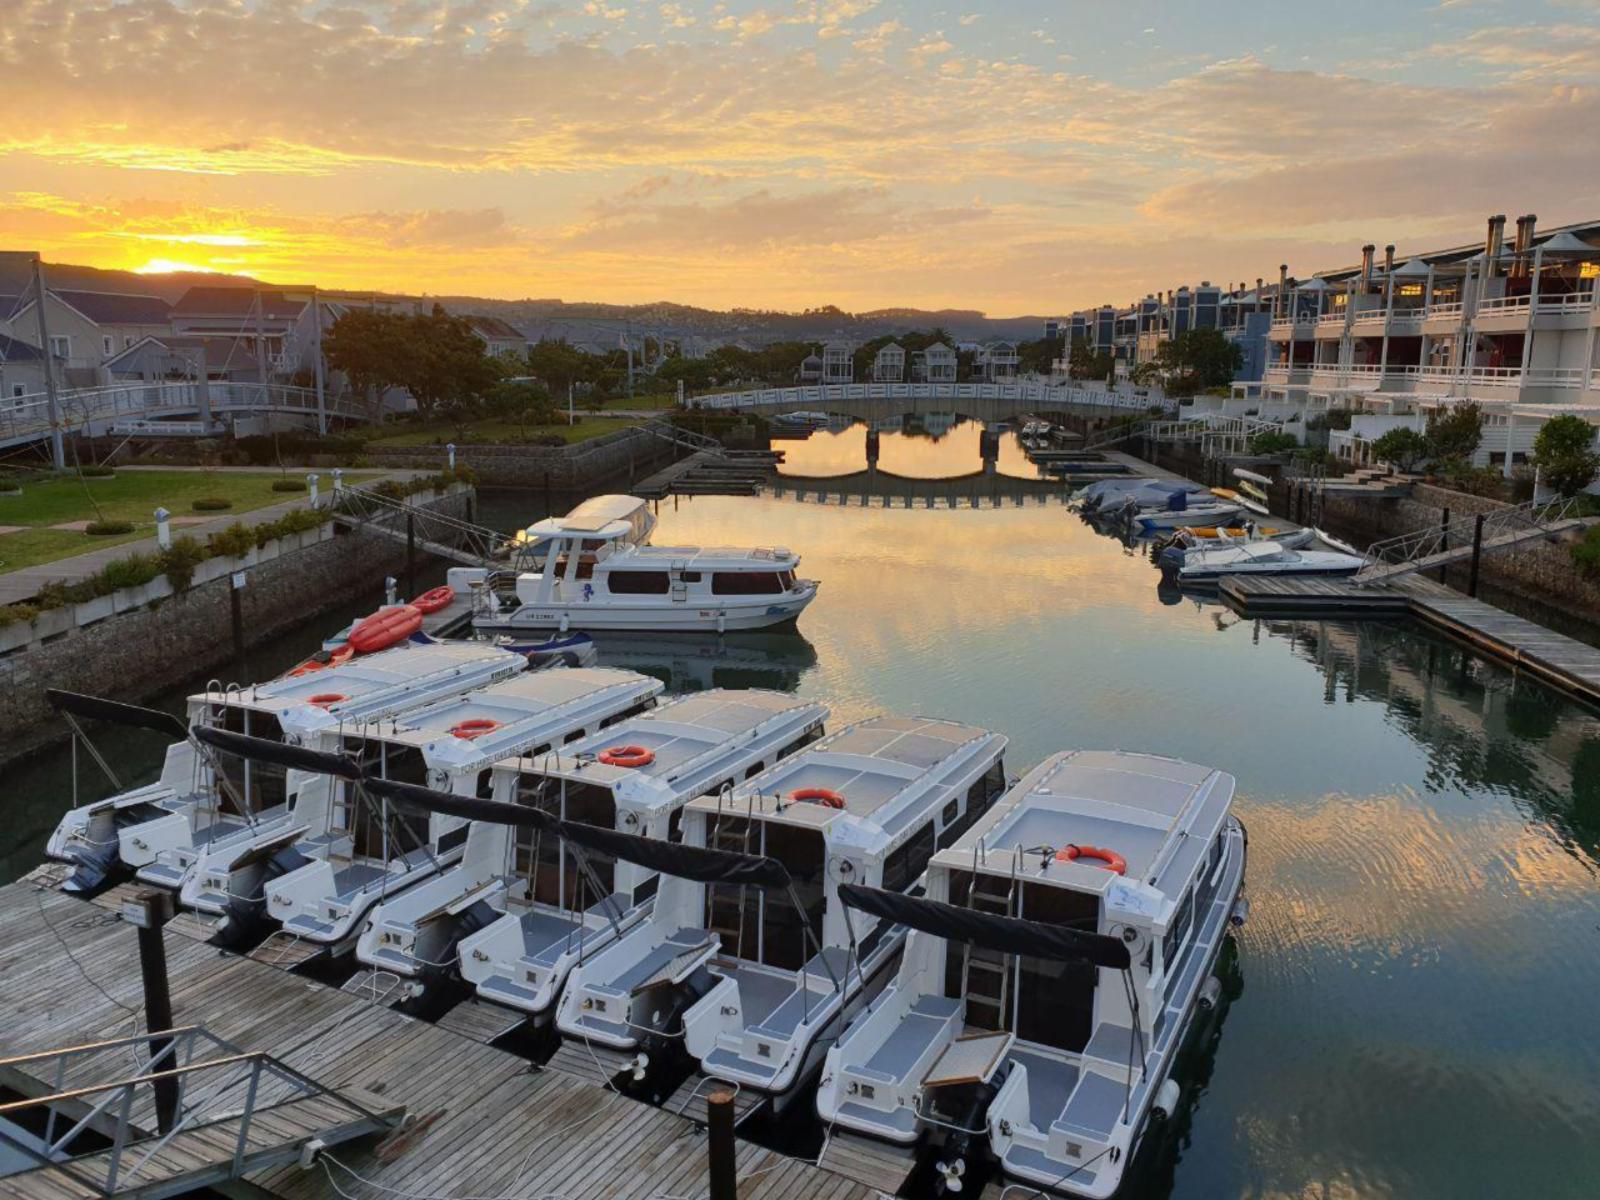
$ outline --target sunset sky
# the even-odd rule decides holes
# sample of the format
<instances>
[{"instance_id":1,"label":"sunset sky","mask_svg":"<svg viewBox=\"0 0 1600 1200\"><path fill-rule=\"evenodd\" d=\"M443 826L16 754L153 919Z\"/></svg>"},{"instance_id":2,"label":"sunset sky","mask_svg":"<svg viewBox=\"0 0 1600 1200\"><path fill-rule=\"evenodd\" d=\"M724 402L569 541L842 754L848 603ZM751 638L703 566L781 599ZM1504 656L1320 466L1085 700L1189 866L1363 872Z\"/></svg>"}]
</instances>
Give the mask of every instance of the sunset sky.
<instances>
[{"instance_id":1,"label":"sunset sky","mask_svg":"<svg viewBox=\"0 0 1600 1200\"><path fill-rule=\"evenodd\" d=\"M0 0L0 249L39 249L49 260L143 270L194 266L289 282L434 293L791 308L820 304L981 308L994 315L1061 312L1203 277L1220 283L1272 274L1281 260L1299 275L1353 261L1363 240L1421 249L1478 236L1485 213L1537 211L1543 225L1600 215L1600 0L1347 0L1329 5L998 0L973 4L859 0L468 0L462 3L271 0Z\"/></svg>"}]
</instances>

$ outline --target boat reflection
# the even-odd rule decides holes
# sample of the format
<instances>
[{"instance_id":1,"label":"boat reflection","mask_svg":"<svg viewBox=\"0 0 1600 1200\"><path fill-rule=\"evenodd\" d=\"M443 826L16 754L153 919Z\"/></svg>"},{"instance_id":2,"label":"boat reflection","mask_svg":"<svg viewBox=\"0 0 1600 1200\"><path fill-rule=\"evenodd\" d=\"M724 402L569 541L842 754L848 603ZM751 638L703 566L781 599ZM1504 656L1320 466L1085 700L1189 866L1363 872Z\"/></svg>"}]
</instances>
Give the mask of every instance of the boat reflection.
<instances>
[{"instance_id":1,"label":"boat reflection","mask_svg":"<svg viewBox=\"0 0 1600 1200\"><path fill-rule=\"evenodd\" d=\"M671 694L719 688L758 688L795 693L805 673L817 665L818 657L814 645L796 630L730 633L724 635L689 633L660 639L646 634L600 633L593 636L602 665L635 670L661 680Z\"/></svg>"}]
</instances>

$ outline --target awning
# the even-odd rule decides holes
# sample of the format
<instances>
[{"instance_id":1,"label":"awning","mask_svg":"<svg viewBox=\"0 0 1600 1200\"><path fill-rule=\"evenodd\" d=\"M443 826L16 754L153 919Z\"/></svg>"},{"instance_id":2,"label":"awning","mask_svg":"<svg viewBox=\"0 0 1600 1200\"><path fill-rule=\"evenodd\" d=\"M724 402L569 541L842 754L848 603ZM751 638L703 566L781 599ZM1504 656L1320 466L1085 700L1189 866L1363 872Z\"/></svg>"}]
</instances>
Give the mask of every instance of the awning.
<instances>
[{"instance_id":1,"label":"awning","mask_svg":"<svg viewBox=\"0 0 1600 1200\"><path fill-rule=\"evenodd\" d=\"M447 793L417 785L384 779L369 775L363 779L363 787L370 795L396 803L403 807L488 823L536 829L548 833L554 833L559 822L550 814L528 806Z\"/></svg>"},{"instance_id":2,"label":"awning","mask_svg":"<svg viewBox=\"0 0 1600 1200\"><path fill-rule=\"evenodd\" d=\"M166 712L59 689L46 689L46 698L55 709L80 717L106 721L125 726L147 729L183 740L188 740L189 728L179 718Z\"/></svg>"},{"instance_id":3,"label":"awning","mask_svg":"<svg viewBox=\"0 0 1600 1200\"><path fill-rule=\"evenodd\" d=\"M749 884L779 889L788 888L792 879L782 863L773 858L666 842L570 821L563 821L559 823L560 835L572 843L662 873L702 883Z\"/></svg>"},{"instance_id":4,"label":"awning","mask_svg":"<svg viewBox=\"0 0 1600 1200\"><path fill-rule=\"evenodd\" d=\"M1007 917L861 885L841 884L837 890L845 905L950 940L975 944L996 951L1071 962L1084 961L1110 969L1128 970L1131 960L1127 946L1120 939L1025 919Z\"/></svg>"},{"instance_id":5,"label":"awning","mask_svg":"<svg viewBox=\"0 0 1600 1200\"><path fill-rule=\"evenodd\" d=\"M352 781L359 781L362 777L358 763L343 755L322 752L208 726L195 726L192 732L197 739L220 751L248 759L311 772L330 775Z\"/></svg>"}]
</instances>

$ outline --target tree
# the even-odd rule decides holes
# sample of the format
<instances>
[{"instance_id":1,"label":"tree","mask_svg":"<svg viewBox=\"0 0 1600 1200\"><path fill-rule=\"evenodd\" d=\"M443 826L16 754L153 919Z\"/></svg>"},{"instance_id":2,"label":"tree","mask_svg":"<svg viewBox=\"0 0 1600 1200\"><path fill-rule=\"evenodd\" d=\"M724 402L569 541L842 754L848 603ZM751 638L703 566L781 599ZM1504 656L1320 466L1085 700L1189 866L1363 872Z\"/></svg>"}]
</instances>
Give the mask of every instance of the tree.
<instances>
[{"instance_id":1,"label":"tree","mask_svg":"<svg viewBox=\"0 0 1600 1200\"><path fill-rule=\"evenodd\" d=\"M408 356L407 337L407 318L397 314L355 308L342 316L326 334L323 344L324 355L330 368L345 373L352 389L363 397L374 398L388 388L400 386Z\"/></svg>"},{"instance_id":2,"label":"tree","mask_svg":"<svg viewBox=\"0 0 1600 1200\"><path fill-rule=\"evenodd\" d=\"M1482 419L1481 408L1477 403L1469 401L1429 413L1425 435L1428 456L1438 463L1467 462L1477 450L1482 437Z\"/></svg>"},{"instance_id":3,"label":"tree","mask_svg":"<svg viewBox=\"0 0 1600 1200\"><path fill-rule=\"evenodd\" d=\"M1034 341L1026 341L1017 343L1018 361L1018 370L1020 374L1048 375L1051 371L1053 363L1060 350L1060 339L1041 338Z\"/></svg>"},{"instance_id":4,"label":"tree","mask_svg":"<svg viewBox=\"0 0 1600 1200\"><path fill-rule=\"evenodd\" d=\"M527 437L529 425L551 425L557 418L557 410L548 389L541 384L523 380L508 380L495 385L485 398L488 411L498 419L516 423L523 437Z\"/></svg>"},{"instance_id":5,"label":"tree","mask_svg":"<svg viewBox=\"0 0 1600 1200\"><path fill-rule=\"evenodd\" d=\"M528 371L545 384L556 403L565 405L568 389L582 382L591 382L597 378L602 364L597 358L560 340L545 339L530 347L527 354Z\"/></svg>"},{"instance_id":6,"label":"tree","mask_svg":"<svg viewBox=\"0 0 1600 1200\"><path fill-rule=\"evenodd\" d=\"M1585 418L1572 414L1550 418L1539 430L1535 438L1532 458L1544 483L1554 488L1564 497L1571 497L1588 487L1600 471L1600 456L1595 451L1595 428Z\"/></svg>"},{"instance_id":7,"label":"tree","mask_svg":"<svg viewBox=\"0 0 1600 1200\"><path fill-rule=\"evenodd\" d=\"M1077 380L1109 380L1114 372L1114 357L1107 351L1094 349L1086 337L1074 338L1068 357L1068 373L1071 378Z\"/></svg>"},{"instance_id":8,"label":"tree","mask_svg":"<svg viewBox=\"0 0 1600 1200\"><path fill-rule=\"evenodd\" d=\"M1177 396L1191 396L1208 388L1225 386L1231 383L1243 363L1243 350L1218 330L1206 328L1186 331L1159 346L1155 360L1168 393Z\"/></svg>"},{"instance_id":9,"label":"tree","mask_svg":"<svg viewBox=\"0 0 1600 1200\"><path fill-rule=\"evenodd\" d=\"M502 377L502 364L486 355L484 344L465 319L450 316L437 304L428 315L408 316L357 309L346 314L332 327L323 348L330 366L347 374L353 388L362 394L379 393L391 387L403 388L412 396L424 418L434 417L448 404L454 419L471 419L465 411Z\"/></svg>"},{"instance_id":10,"label":"tree","mask_svg":"<svg viewBox=\"0 0 1600 1200\"><path fill-rule=\"evenodd\" d=\"M1426 438L1416 430L1406 427L1399 427L1388 431L1372 443L1372 454L1377 460L1390 463L1403 472L1409 472L1430 452Z\"/></svg>"}]
</instances>

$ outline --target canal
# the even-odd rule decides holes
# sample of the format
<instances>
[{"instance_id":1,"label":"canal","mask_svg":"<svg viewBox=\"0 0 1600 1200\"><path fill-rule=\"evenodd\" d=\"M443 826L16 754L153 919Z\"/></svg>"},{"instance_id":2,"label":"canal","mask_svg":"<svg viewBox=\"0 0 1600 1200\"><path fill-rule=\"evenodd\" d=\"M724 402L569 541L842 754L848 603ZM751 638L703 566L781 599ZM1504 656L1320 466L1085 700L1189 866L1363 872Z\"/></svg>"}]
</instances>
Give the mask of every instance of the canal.
<instances>
[{"instance_id":1,"label":"canal","mask_svg":"<svg viewBox=\"0 0 1600 1200\"><path fill-rule=\"evenodd\" d=\"M1238 812L1249 827L1251 920L1239 933L1220 1024L1185 1064L1187 1108L1165 1150L1142 1169L1130 1194L1174 1197L1593 1196L1600 1163L1600 1043L1592 1029L1600 987L1600 718L1530 680L1411 625L1240 620L1216 604L1161 599L1149 559L1090 529L1033 476L1008 434L993 473L999 503L941 505L936 486L895 490L896 500L817 504L814 493L664 500L656 542L788 545L822 590L794 633L602 643L603 661L656 673L676 692L714 686L778 688L827 701L835 725L881 711L943 715L1009 734L1008 769L1015 775L1057 748L1113 747L1186 757L1238 776ZM71 794L71 757L64 749L26 763L5 781L10 845L0 846L0 879L26 871ZM943 431L884 432L877 468L897 480L982 474L978 427L965 422ZM860 427L782 444L791 476L843 476L866 469ZM153 777L160 739L106 732L103 742L125 785ZM250 671L263 677L300 659L341 616L253 652ZM507 528L544 516L543 497L487 493L480 513ZM78 764L82 799L108 791L85 759Z\"/></svg>"}]
</instances>

